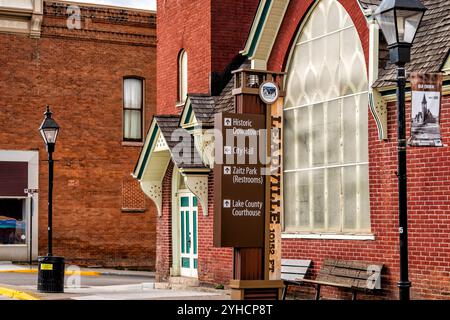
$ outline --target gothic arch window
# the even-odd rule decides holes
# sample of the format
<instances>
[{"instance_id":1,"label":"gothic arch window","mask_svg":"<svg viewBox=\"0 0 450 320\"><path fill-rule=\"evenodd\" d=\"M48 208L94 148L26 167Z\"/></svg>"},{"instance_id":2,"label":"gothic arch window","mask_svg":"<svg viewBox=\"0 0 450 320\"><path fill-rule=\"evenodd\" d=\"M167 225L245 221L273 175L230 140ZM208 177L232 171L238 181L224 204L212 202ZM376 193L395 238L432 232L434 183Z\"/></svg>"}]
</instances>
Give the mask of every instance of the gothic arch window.
<instances>
[{"instance_id":1,"label":"gothic arch window","mask_svg":"<svg viewBox=\"0 0 450 320\"><path fill-rule=\"evenodd\" d=\"M367 77L365 59L361 43L356 29L349 15L337 0L319 0L300 30L292 50L287 70L286 95L284 110L284 145L289 147L284 150L284 231L343 233L365 233L370 231L369 185L368 170L368 106Z\"/></svg>"},{"instance_id":2,"label":"gothic arch window","mask_svg":"<svg viewBox=\"0 0 450 320\"><path fill-rule=\"evenodd\" d=\"M178 61L178 86L179 84L178 91L178 100L181 104L185 102L187 97L188 79L188 59L186 51L184 49L180 51Z\"/></svg>"}]
</instances>

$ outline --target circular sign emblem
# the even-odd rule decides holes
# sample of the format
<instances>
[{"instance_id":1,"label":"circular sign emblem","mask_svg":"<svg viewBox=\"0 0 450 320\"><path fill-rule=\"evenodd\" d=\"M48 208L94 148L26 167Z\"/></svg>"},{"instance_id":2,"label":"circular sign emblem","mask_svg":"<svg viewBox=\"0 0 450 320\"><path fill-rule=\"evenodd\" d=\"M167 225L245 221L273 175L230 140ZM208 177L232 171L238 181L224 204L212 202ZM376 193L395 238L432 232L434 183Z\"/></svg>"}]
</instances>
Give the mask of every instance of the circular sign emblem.
<instances>
[{"instance_id":1,"label":"circular sign emblem","mask_svg":"<svg viewBox=\"0 0 450 320\"><path fill-rule=\"evenodd\" d=\"M279 92L278 88L276 84L272 82L264 82L260 87L260 93L259 91L260 97L264 103L268 104L272 104L277 100L279 96Z\"/></svg>"}]
</instances>

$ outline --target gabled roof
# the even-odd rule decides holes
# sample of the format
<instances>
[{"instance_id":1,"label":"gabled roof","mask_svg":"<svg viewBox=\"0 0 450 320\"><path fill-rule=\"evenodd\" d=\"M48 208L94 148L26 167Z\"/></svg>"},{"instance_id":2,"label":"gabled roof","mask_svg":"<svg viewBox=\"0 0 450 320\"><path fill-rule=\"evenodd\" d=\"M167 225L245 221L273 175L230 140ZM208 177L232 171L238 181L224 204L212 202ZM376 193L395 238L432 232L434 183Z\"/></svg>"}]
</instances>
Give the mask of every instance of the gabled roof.
<instances>
[{"instance_id":1,"label":"gabled roof","mask_svg":"<svg viewBox=\"0 0 450 320\"><path fill-rule=\"evenodd\" d=\"M133 175L136 179L141 180L148 170L158 170L160 173L149 173L154 178L161 179L165 171L165 167L171 158L174 163L181 171L194 169L201 170L209 170L203 163L201 158L195 147L194 138L188 131L179 127L180 115L159 115L154 116L148 132L146 138L145 142L134 170ZM164 151L158 151L157 145L161 137L167 146Z\"/></svg>"},{"instance_id":2,"label":"gabled roof","mask_svg":"<svg viewBox=\"0 0 450 320\"><path fill-rule=\"evenodd\" d=\"M194 137L186 130L179 127L179 123L180 117L173 115L166 116L162 115L163 116L155 116L154 118L170 150L172 160L179 169L187 169L206 168L195 146Z\"/></svg>"},{"instance_id":3,"label":"gabled roof","mask_svg":"<svg viewBox=\"0 0 450 320\"><path fill-rule=\"evenodd\" d=\"M421 0L427 10L415 38L411 52L411 62L406 65L406 70L425 73L440 72L448 56L450 48L450 0ZM388 63L385 67L380 70L378 80L374 83L374 87L378 87L392 86L392 82L388 80L394 80L396 76L396 69L394 65ZM370 8L376 9L381 2L380 0L360 0L361 6L366 9Z\"/></svg>"},{"instance_id":4,"label":"gabled roof","mask_svg":"<svg viewBox=\"0 0 450 320\"><path fill-rule=\"evenodd\" d=\"M217 97L204 95L198 95L190 94L189 96L192 110L197 121L204 127L210 126L210 122L211 112L214 108L216 101Z\"/></svg>"},{"instance_id":5,"label":"gabled roof","mask_svg":"<svg viewBox=\"0 0 450 320\"><path fill-rule=\"evenodd\" d=\"M214 117L216 113L227 112L234 112L234 98L232 94L232 90L234 86L234 79L231 79L222 91L220 96L214 97L210 96L202 97L191 97L191 102L193 111L198 122L202 124L203 127L214 127Z\"/></svg>"}]
</instances>

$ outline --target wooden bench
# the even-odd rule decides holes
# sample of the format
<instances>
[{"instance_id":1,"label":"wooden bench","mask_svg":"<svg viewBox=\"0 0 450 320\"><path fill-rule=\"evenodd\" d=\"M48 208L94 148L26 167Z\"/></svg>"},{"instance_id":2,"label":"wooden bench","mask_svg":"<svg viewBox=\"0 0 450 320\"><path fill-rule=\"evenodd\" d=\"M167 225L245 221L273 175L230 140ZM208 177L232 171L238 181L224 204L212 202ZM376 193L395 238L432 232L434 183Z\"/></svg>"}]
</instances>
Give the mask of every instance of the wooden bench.
<instances>
[{"instance_id":1,"label":"wooden bench","mask_svg":"<svg viewBox=\"0 0 450 320\"><path fill-rule=\"evenodd\" d=\"M349 261L330 259L325 259L316 279L312 280L308 279L304 279L300 282L302 283L314 285L316 289L315 299L320 300L320 292L321 286L329 286L348 289L352 291L352 300L356 300L357 292L362 291L373 293L376 289L381 289L381 272L384 264L371 263L359 261Z\"/></svg>"},{"instance_id":2,"label":"wooden bench","mask_svg":"<svg viewBox=\"0 0 450 320\"><path fill-rule=\"evenodd\" d=\"M282 295L282 299L285 300L286 295L289 285L300 285L302 280L304 279L311 265L311 260L281 259L281 278L284 282L285 287L284 287Z\"/></svg>"}]
</instances>

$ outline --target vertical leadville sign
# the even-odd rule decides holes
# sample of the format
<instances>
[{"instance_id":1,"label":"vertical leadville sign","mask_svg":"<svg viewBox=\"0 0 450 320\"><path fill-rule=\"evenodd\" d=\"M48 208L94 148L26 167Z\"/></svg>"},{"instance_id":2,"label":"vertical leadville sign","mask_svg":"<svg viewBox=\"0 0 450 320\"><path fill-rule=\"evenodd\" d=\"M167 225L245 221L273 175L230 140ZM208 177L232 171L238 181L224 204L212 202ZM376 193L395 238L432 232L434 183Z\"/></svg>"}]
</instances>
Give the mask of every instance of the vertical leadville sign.
<instances>
[{"instance_id":1,"label":"vertical leadville sign","mask_svg":"<svg viewBox=\"0 0 450 320\"><path fill-rule=\"evenodd\" d=\"M270 179L268 179L268 198L268 208L269 224L268 228L269 232L268 239L268 262L269 280L279 280L281 277L281 236L282 228L281 224L282 204L281 185L282 181L282 124L283 98L279 97L277 101L268 108L269 114L268 118L270 122L268 126L270 130Z\"/></svg>"},{"instance_id":2,"label":"vertical leadville sign","mask_svg":"<svg viewBox=\"0 0 450 320\"><path fill-rule=\"evenodd\" d=\"M265 186L264 165L262 160L266 160L265 143L265 115L247 114L223 113L215 115L215 146L216 152L214 170L214 246L219 247L237 247L241 248L250 247L264 247Z\"/></svg>"},{"instance_id":3,"label":"vertical leadville sign","mask_svg":"<svg viewBox=\"0 0 450 320\"><path fill-rule=\"evenodd\" d=\"M411 85L411 137L409 141L409 145L414 146L442 146L440 127L440 110L442 91L442 82L443 78L442 74L430 74L412 73L410 77Z\"/></svg>"}]
</instances>

